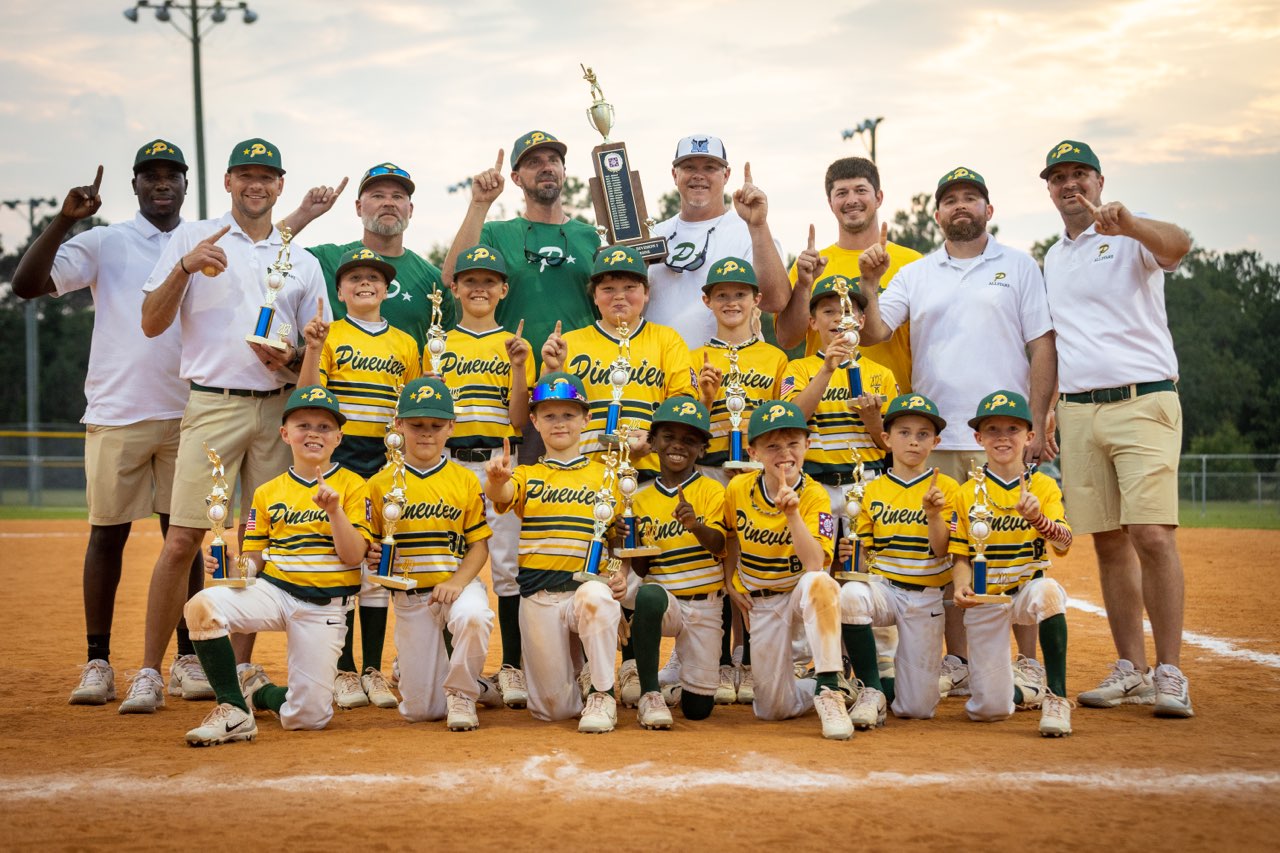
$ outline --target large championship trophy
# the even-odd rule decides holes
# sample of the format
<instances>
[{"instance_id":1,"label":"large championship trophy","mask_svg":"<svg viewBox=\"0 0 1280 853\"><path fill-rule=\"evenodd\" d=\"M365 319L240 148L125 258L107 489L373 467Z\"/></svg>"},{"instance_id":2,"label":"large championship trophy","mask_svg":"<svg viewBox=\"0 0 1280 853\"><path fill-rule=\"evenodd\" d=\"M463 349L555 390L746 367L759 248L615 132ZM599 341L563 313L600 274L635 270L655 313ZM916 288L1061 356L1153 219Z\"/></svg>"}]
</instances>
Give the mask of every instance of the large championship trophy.
<instances>
[{"instance_id":1,"label":"large championship trophy","mask_svg":"<svg viewBox=\"0 0 1280 853\"><path fill-rule=\"evenodd\" d=\"M631 169L625 143L611 141L608 136L614 121L614 107L606 101L593 70L581 65L585 79L590 85L593 102L587 111L589 122L603 137L603 143L591 150L595 176L590 179L589 185L603 245L623 244L631 247L649 263L661 261L667 256L667 240L663 237L652 237L651 230L657 223L647 215L639 174Z\"/></svg>"},{"instance_id":2,"label":"large championship trophy","mask_svg":"<svg viewBox=\"0 0 1280 853\"><path fill-rule=\"evenodd\" d=\"M851 345L852 353L846 367L851 401L864 393L861 375L861 369L858 358L858 348L860 341L860 326L853 313L853 304L849 295L849 282L843 277L837 277L833 287L839 296L842 316L836 331Z\"/></svg>"},{"instance_id":3,"label":"large championship trophy","mask_svg":"<svg viewBox=\"0 0 1280 853\"><path fill-rule=\"evenodd\" d=\"M282 350L287 349L291 328L290 324L282 324L277 331L278 340L269 337L271 326L275 316L275 303L292 267L290 256L291 231L286 225L279 229L281 234L282 244L275 262L271 264L265 280L266 292L253 333L245 337L247 341Z\"/></svg>"},{"instance_id":4,"label":"large championship trophy","mask_svg":"<svg viewBox=\"0 0 1280 853\"><path fill-rule=\"evenodd\" d=\"M255 580L250 574L248 560L242 553L236 556L233 570L229 571L225 540L223 535L229 515L228 502L230 496L223 466L219 454L205 442L204 449L211 464L211 492L206 498L207 516L210 520L213 537L210 547L210 554L216 564L212 577L205 583L210 586L222 586L236 588L245 588L253 584Z\"/></svg>"},{"instance_id":5,"label":"large championship trophy","mask_svg":"<svg viewBox=\"0 0 1280 853\"><path fill-rule=\"evenodd\" d=\"M730 345L728 352L729 371L724 380L725 400L730 426L728 441L729 458L721 467L731 471L762 470L764 464L745 458L742 424L742 420L746 406L746 394L738 361L738 345Z\"/></svg>"},{"instance_id":6,"label":"large championship trophy","mask_svg":"<svg viewBox=\"0 0 1280 853\"><path fill-rule=\"evenodd\" d=\"M405 465L402 449L403 436L389 425L384 441L387 448L388 463L392 468L392 489L383 496L382 514L384 535L381 541L381 555L375 572L369 579L375 583L394 590L409 590L417 587L417 580L409 576L408 564L403 562L400 574L394 574L397 554L397 548L394 536L399 522L403 515L407 503Z\"/></svg>"},{"instance_id":7,"label":"large championship trophy","mask_svg":"<svg viewBox=\"0 0 1280 853\"><path fill-rule=\"evenodd\" d=\"M985 556L986 542L992 531L991 523L994 515L989 505L989 496L985 485L986 471L982 466L977 465L971 460L970 476L975 482L975 501L968 514L970 538L973 542L974 554L972 561L972 579L971 586L974 592L973 598L980 603L993 604L1011 604L1012 598L1008 595L987 593L987 560Z\"/></svg>"},{"instance_id":8,"label":"large championship trophy","mask_svg":"<svg viewBox=\"0 0 1280 853\"><path fill-rule=\"evenodd\" d=\"M593 535L583 569L573 574L573 579L580 582L597 581L606 583L607 577L601 574L601 567L605 557L607 533L613 518L616 501L614 494L614 487L618 480L619 450L615 448L604 454L605 471L600 488L595 494L593 509ZM612 568L614 561L609 560L606 572Z\"/></svg>"},{"instance_id":9,"label":"large championship trophy","mask_svg":"<svg viewBox=\"0 0 1280 853\"><path fill-rule=\"evenodd\" d=\"M443 296L439 290L433 290L428 297L432 303L431 320L427 333L427 343L426 347L429 358L432 373L441 378L441 366L446 349L446 334L442 324L443 317L441 307Z\"/></svg>"},{"instance_id":10,"label":"large championship trophy","mask_svg":"<svg viewBox=\"0 0 1280 853\"><path fill-rule=\"evenodd\" d=\"M852 443L850 447L855 463L855 469L853 473L853 481L844 494L845 503L844 520L847 527L847 533L853 544L853 551L850 558L845 561L841 570L834 573L836 580L869 582L871 578L869 568L870 560L868 555L867 566L862 571L858 568L862 551L862 545L857 535L856 524L861 508L866 486L864 480L865 468L859 453Z\"/></svg>"},{"instance_id":11,"label":"large championship trophy","mask_svg":"<svg viewBox=\"0 0 1280 853\"><path fill-rule=\"evenodd\" d=\"M630 461L630 435L633 428L632 424L624 424L619 427L620 442L617 451L619 457L617 477L618 489L622 497L623 511L624 538L622 547L615 552L618 557L654 556L661 553L662 549L646 541L647 530L641 530L633 512L633 503L634 495L639 486L638 473Z\"/></svg>"},{"instance_id":12,"label":"large championship trophy","mask_svg":"<svg viewBox=\"0 0 1280 853\"><path fill-rule=\"evenodd\" d=\"M618 337L618 355L610 365L608 376L611 389L611 399L607 407L605 431L600 440L603 445L616 447L621 441L619 429L624 389L631 380L632 370L630 359L630 328L620 314L616 319L616 333Z\"/></svg>"}]
</instances>

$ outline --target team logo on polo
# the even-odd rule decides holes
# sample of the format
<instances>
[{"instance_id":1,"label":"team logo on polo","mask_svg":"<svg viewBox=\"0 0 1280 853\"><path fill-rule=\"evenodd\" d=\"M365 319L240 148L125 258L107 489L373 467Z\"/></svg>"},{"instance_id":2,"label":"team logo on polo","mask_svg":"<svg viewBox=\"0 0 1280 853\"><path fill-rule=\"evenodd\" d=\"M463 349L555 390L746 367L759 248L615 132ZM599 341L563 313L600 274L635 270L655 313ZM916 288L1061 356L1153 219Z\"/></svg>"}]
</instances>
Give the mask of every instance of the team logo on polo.
<instances>
[{"instance_id":1,"label":"team logo on polo","mask_svg":"<svg viewBox=\"0 0 1280 853\"><path fill-rule=\"evenodd\" d=\"M762 419L767 423L771 423L779 418L784 417L788 414L788 409L784 406L775 404L771 406Z\"/></svg>"},{"instance_id":2,"label":"team logo on polo","mask_svg":"<svg viewBox=\"0 0 1280 853\"><path fill-rule=\"evenodd\" d=\"M265 145L261 143L254 143L249 147L244 149L242 153L250 157L257 157L265 154L268 157L273 157L274 153L267 149Z\"/></svg>"},{"instance_id":3,"label":"team logo on polo","mask_svg":"<svg viewBox=\"0 0 1280 853\"><path fill-rule=\"evenodd\" d=\"M157 140L144 150L144 154L151 156L163 153L176 153L172 147L166 142L162 140Z\"/></svg>"},{"instance_id":4,"label":"team logo on polo","mask_svg":"<svg viewBox=\"0 0 1280 853\"><path fill-rule=\"evenodd\" d=\"M1069 153L1081 153L1080 148L1074 146L1069 142L1062 142L1055 150L1051 156L1054 159L1058 159Z\"/></svg>"},{"instance_id":5,"label":"team logo on polo","mask_svg":"<svg viewBox=\"0 0 1280 853\"><path fill-rule=\"evenodd\" d=\"M1008 288L1009 284L1007 281L1007 274L1004 272L996 272L991 280L988 284L990 285Z\"/></svg>"},{"instance_id":6,"label":"team logo on polo","mask_svg":"<svg viewBox=\"0 0 1280 853\"><path fill-rule=\"evenodd\" d=\"M317 387L303 394L302 399L307 402L324 401L330 401L330 396L326 390L320 387Z\"/></svg>"},{"instance_id":7,"label":"team logo on polo","mask_svg":"<svg viewBox=\"0 0 1280 853\"><path fill-rule=\"evenodd\" d=\"M476 249L465 256L465 260L477 260L490 259L494 257L488 249L482 247Z\"/></svg>"},{"instance_id":8,"label":"team logo on polo","mask_svg":"<svg viewBox=\"0 0 1280 853\"><path fill-rule=\"evenodd\" d=\"M703 418L701 413L697 409L696 405L692 402L686 402L681 404L677 410L676 414L680 416L692 416L701 421Z\"/></svg>"},{"instance_id":9,"label":"team logo on polo","mask_svg":"<svg viewBox=\"0 0 1280 853\"><path fill-rule=\"evenodd\" d=\"M627 252L620 249L611 253L608 257L604 259L604 263L611 265L618 263L626 263L629 259Z\"/></svg>"},{"instance_id":10,"label":"team logo on polo","mask_svg":"<svg viewBox=\"0 0 1280 853\"><path fill-rule=\"evenodd\" d=\"M1109 243L1104 243L1099 246L1097 256L1093 259L1095 263L1101 261L1114 259L1114 253L1110 253L1111 247Z\"/></svg>"},{"instance_id":11,"label":"team logo on polo","mask_svg":"<svg viewBox=\"0 0 1280 853\"><path fill-rule=\"evenodd\" d=\"M429 385L424 385L413 393L411 400L416 403L421 403L428 400L436 399L438 395L434 388Z\"/></svg>"}]
</instances>

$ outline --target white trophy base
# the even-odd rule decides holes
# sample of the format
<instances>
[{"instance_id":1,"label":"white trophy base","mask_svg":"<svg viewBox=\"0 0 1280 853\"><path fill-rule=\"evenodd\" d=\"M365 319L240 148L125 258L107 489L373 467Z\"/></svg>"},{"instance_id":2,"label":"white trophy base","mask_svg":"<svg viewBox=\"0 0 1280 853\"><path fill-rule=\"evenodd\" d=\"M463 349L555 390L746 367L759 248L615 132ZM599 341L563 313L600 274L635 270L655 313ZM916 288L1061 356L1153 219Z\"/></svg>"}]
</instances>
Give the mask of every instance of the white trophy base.
<instances>
[{"instance_id":1,"label":"white trophy base","mask_svg":"<svg viewBox=\"0 0 1280 853\"><path fill-rule=\"evenodd\" d=\"M366 575L367 580L390 589L401 590L417 589L418 585L418 581L413 578L406 577L402 575L381 576L374 574L370 575Z\"/></svg>"},{"instance_id":2,"label":"white trophy base","mask_svg":"<svg viewBox=\"0 0 1280 853\"><path fill-rule=\"evenodd\" d=\"M246 588L252 586L257 579L253 577L238 577L234 578L208 579L204 582L206 587Z\"/></svg>"},{"instance_id":3,"label":"white trophy base","mask_svg":"<svg viewBox=\"0 0 1280 853\"><path fill-rule=\"evenodd\" d=\"M633 548L626 548L615 550L614 555L621 557L645 557L654 556L662 553L662 548L655 546L640 546Z\"/></svg>"},{"instance_id":4,"label":"white trophy base","mask_svg":"<svg viewBox=\"0 0 1280 853\"><path fill-rule=\"evenodd\" d=\"M608 583L607 575L602 574L593 574L583 571L573 573L573 580L583 583L590 582L595 582Z\"/></svg>"},{"instance_id":5,"label":"white trophy base","mask_svg":"<svg viewBox=\"0 0 1280 853\"><path fill-rule=\"evenodd\" d=\"M246 342L255 343L283 351L289 347L285 342L278 339L272 339L255 335L250 335L245 338Z\"/></svg>"},{"instance_id":6,"label":"white trophy base","mask_svg":"<svg viewBox=\"0 0 1280 853\"><path fill-rule=\"evenodd\" d=\"M1004 594L973 594L972 599L982 604L1010 605L1012 602L1012 597Z\"/></svg>"},{"instance_id":7,"label":"white trophy base","mask_svg":"<svg viewBox=\"0 0 1280 853\"><path fill-rule=\"evenodd\" d=\"M846 571L838 571L833 574L834 578L839 581L852 581L868 583L872 582L873 575L868 572Z\"/></svg>"},{"instance_id":8,"label":"white trophy base","mask_svg":"<svg viewBox=\"0 0 1280 853\"><path fill-rule=\"evenodd\" d=\"M727 461L721 467L726 470L741 471L759 471L764 469L763 463L749 460L743 460L741 461Z\"/></svg>"}]
</instances>

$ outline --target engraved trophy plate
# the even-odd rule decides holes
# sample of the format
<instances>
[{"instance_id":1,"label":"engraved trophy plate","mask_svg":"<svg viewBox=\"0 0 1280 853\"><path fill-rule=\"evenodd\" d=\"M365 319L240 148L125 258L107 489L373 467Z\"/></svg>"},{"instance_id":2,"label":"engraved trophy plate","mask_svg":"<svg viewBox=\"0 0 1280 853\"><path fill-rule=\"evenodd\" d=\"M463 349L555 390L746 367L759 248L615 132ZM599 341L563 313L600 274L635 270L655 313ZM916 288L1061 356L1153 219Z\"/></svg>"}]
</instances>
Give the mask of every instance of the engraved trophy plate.
<instances>
[{"instance_id":1,"label":"engraved trophy plate","mask_svg":"<svg viewBox=\"0 0 1280 853\"><path fill-rule=\"evenodd\" d=\"M282 324L279 328L275 339L269 337L275 314L275 303L281 290L285 285L292 266L290 259L291 230L286 226L281 226L280 230L282 242L276 261L271 264L265 278L266 291L253 332L246 337L246 341L282 350L287 350L289 337L292 330L290 324Z\"/></svg>"}]
</instances>

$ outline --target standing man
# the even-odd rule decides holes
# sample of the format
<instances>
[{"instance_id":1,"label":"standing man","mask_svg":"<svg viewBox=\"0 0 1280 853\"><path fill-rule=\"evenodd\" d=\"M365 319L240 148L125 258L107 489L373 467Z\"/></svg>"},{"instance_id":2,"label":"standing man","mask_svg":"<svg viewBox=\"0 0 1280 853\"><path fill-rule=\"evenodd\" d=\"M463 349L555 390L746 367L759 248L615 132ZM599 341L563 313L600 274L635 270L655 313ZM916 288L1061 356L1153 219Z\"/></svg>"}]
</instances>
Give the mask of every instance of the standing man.
<instances>
[{"instance_id":1,"label":"standing man","mask_svg":"<svg viewBox=\"0 0 1280 853\"><path fill-rule=\"evenodd\" d=\"M774 313L784 309L791 292L782 259L780 243L773 238L767 222L767 196L752 183L750 163L744 165L743 186L733 193L733 209L725 205L725 188L731 172L723 142L714 135L688 136L678 142L671 173L680 199L680 213L656 225L653 235L668 238L669 252L664 262L653 264L649 274L651 293L646 319L673 328L679 333L691 351L705 345L716 333L716 319L703 302L703 287L715 262L728 257L746 258L755 268L761 296L760 311Z\"/></svg>"},{"instance_id":2,"label":"standing man","mask_svg":"<svg viewBox=\"0 0 1280 853\"><path fill-rule=\"evenodd\" d=\"M1062 237L1045 256L1045 276L1058 339L1059 398L1057 412L1061 432L1064 487L1074 530L1092 535L1111 634L1120 658L1098 688L1079 695L1081 705L1109 708L1121 703L1154 704L1156 716L1189 717L1193 714L1186 677L1179 670L1184 608L1184 579L1175 535L1178 523L1177 476L1182 433L1181 407L1177 391L1178 367L1164 302L1165 273L1173 271L1192 246L1187 232L1173 224L1135 215L1119 202L1102 203L1104 180L1098 158L1086 143L1066 139L1049 152L1041 176L1065 226ZM1152 626L1157 667L1148 670L1142 623L1144 605Z\"/></svg>"},{"instance_id":3,"label":"standing man","mask_svg":"<svg viewBox=\"0 0 1280 853\"><path fill-rule=\"evenodd\" d=\"M818 252L815 247L815 233L811 225L808 249L800 254L790 272L790 280L793 286L801 269L811 274L813 282L833 274L856 280L861 275L858 262L862 252L878 244L882 238L882 226L877 216L883 202L879 171L874 162L865 158L851 157L834 161L827 169L825 183L827 202L838 226L837 242ZM817 353L820 343L818 333L808 331L811 293L795 291L777 322L778 345L788 349L806 341L806 357ZM862 348L868 358L891 369L898 383L901 394L906 394L912 389L911 372L910 323L904 323L887 342ZM884 246L889 258L889 266L880 283L881 292L888 287L899 270L923 256L911 248L885 241Z\"/></svg>"},{"instance_id":4,"label":"standing man","mask_svg":"<svg viewBox=\"0 0 1280 853\"><path fill-rule=\"evenodd\" d=\"M100 207L101 165L92 185L70 189L59 213L25 253L13 276L14 293L27 300L47 293L58 296L89 287L96 308L85 390L87 406L82 422L86 425L85 463L90 534L84 562L83 587L88 661L69 704L101 705L116 698L114 675L110 662L110 638L123 552L133 521L159 513L162 534L167 535L174 464L178 448L180 419L188 397L188 385L179 378L180 334L177 327L149 340L137 324L144 296L138 285L149 274L178 224L187 186L187 167L181 150L160 138L137 150L132 185L140 207L133 220L88 230L63 243L75 224L93 215ZM178 628L178 655L170 669L169 693L189 699L212 698L212 691L199 665L183 622ZM187 590L192 595L204 585L199 555L187 561Z\"/></svg>"},{"instance_id":5,"label":"standing man","mask_svg":"<svg viewBox=\"0 0 1280 853\"><path fill-rule=\"evenodd\" d=\"M151 338L163 333L179 320L182 339L180 376L190 384L190 395L183 415L174 482L170 532L155 566L149 590L143 662L120 709L120 713L151 713L165 703L157 668L186 600L183 578L209 527L204 500L210 489L210 466L203 445L219 452L229 483L238 479L242 495L252 495L258 487L289 467L289 448L278 439L285 401L296 375L287 365L300 364L302 351L296 344L300 330L326 293L318 262L307 252L292 253L292 266L274 302L275 314L269 335L274 338L283 323L291 327L283 350L247 342L244 337L253 331L264 299L266 273L281 254L283 241L272 220L274 204L283 188L285 174L277 147L257 137L233 147L223 185L231 197L231 210L220 219L186 223L177 228L143 287L142 329Z\"/></svg>"}]
</instances>

